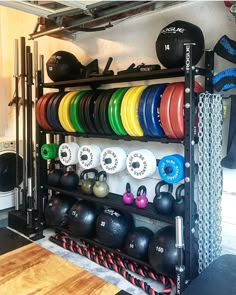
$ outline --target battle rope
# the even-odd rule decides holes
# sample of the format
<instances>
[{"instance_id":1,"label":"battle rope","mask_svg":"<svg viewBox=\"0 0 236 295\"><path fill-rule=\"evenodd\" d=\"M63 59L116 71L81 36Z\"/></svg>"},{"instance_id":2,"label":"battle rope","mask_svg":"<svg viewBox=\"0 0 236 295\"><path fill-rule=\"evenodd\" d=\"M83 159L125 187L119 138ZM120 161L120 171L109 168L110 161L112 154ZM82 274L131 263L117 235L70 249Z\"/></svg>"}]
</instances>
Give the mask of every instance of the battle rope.
<instances>
[{"instance_id":1,"label":"battle rope","mask_svg":"<svg viewBox=\"0 0 236 295\"><path fill-rule=\"evenodd\" d=\"M123 260L117 255L111 252L109 252L105 249L101 249L95 246L91 246L89 243L79 239L76 241L68 236L68 233L62 232L56 235L49 238L52 242L66 249L79 254L86 257L96 263L104 267L114 271L118 273L135 286L141 288L145 292L150 295L163 295L170 294L172 290L172 286L175 285L172 279L160 274L156 274L146 267L141 267L132 263ZM157 292L150 286L145 282L132 276L126 269L127 269L144 277L147 277L159 282L162 283L165 289L161 292Z\"/></svg>"}]
</instances>

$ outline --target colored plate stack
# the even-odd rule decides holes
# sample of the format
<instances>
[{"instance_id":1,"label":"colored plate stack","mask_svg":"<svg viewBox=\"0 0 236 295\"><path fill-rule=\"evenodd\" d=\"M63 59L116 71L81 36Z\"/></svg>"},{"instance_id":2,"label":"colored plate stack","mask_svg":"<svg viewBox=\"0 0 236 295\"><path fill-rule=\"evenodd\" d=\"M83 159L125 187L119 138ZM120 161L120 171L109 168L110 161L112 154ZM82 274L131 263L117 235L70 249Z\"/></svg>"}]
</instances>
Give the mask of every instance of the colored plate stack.
<instances>
[{"instance_id":1,"label":"colored plate stack","mask_svg":"<svg viewBox=\"0 0 236 295\"><path fill-rule=\"evenodd\" d=\"M87 90L67 92L51 93L46 94L39 98L36 107L36 119L41 128L45 130L64 131L71 133L85 133L91 135L111 135L137 137L142 137L142 136L159 138L164 137L179 139L183 139L184 135L184 82L178 82L178 83L135 86L104 90L100 89L96 90ZM199 84L195 82L195 91L199 92L204 91Z\"/></svg>"},{"instance_id":2,"label":"colored plate stack","mask_svg":"<svg viewBox=\"0 0 236 295\"><path fill-rule=\"evenodd\" d=\"M167 86L162 96L160 104L160 117L162 126L166 136L169 138L178 139L184 139L184 100L185 86L183 82L178 82L176 83L172 83ZM202 92L203 90L199 83L195 82L195 92L198 93ZM197 118L194 120L197 121Z\"/></svg>"}]
</instances>

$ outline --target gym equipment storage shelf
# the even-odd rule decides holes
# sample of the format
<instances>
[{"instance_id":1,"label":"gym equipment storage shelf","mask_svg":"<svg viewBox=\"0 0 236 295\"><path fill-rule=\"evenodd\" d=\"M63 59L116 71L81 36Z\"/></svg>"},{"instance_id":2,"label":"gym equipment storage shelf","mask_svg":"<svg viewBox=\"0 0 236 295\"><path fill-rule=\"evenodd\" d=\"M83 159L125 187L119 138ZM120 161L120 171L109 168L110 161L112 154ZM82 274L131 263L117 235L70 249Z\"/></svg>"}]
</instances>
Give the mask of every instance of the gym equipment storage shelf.
<instances>
[{"instance_id":1,"label":"gym equipment storage shelf","mask_svg":"<svg viewBox=\"0 0 236 295\"><path fill-rule=\"evenodd\" d=\"M56 187L46 186L45 187L46 189L55 190L53 191L59 192L66 195L71 196L77 199L82 199L98 203L102 205L114 207L114 208L118 209L139 215L160 221L170 224L174 224L174 216L168 216L157 214L155 209L152 203L148 203L148 206L144 209L137 208L134 204L130 205L125 205L122 200L122 196L118 195L119 194L109 193L108 197L102 198L98 198L92 195L88 195L84 194L80 188L79 186L78 189L69 191L65 189Z\"/></svg>"},{"instance_id":2,"label":"gym equipment storage shelf","mask_svg":"<svg viewBox=\"0 0 236 295\"><path fill-rule=\"evenodd\" d=\"M185 70L182 68L175 68L173 69L163 69L155 71L147 72L141 72L131 73L119 75L110 76L94 77L76 80L57 82L49 83L45 83L41 86L44 88L49 88L64 89L68 87L88 86L97 87L103 84L120 83L124 82L128 82L148 80L168 78L185 77ZM205 75L206 72L205 69L195 67L192 72L197 75Z\"/></svg>"},{"instance_id":3,"label":"gym equipment storage shelf","mask_svg":"<svg viewBox=\"0 0 236 295\"><path fill-rule=\"evenodd\" d=\"M151 141L154 142L159 142L164 144L171 143L175 143L184 144L184 140L167 138L148 137L146 136L139 137L123 136L114 135L96 134L85 134L73 132L65 132L53 131L49 131L41 130L41 133L48 133L53 135L56 134L64 136L82 137L85 138L104 138L114 140L134 141L147 142ZM195 137L195 141L197 144L198 139L199 138Z\"/></svg>"},{"instance_id":4,"label":"gym equipment storage shelf","mask_svg":"<svg viewBox=\"0 0 236 295\"><path fill-rule=\"evenodd\" d=\"M201 75L205 76L205 90L212 92L212 80L214 64L214 56L212 51L205 51L205 69L194 67L192 63L192 44L185 44L185 67L180 69L165 69L152 72L144 72L104 77L96 77L85 79L52 83L47 83L43 84L41 77L41 71L37 72L36 85L36 95L38 99L43 95L43 88L53 88L63 90L68 87L90 86L93 88L99 87L103 84L144 81L145 80L155 80L166 78L166 79L178 77L183 77L185 86L184 109L184 140L177 140L184 145L184 151L185 165L184 170L185 176L184 180L185 188L185 205L184 228L184 237L185 245L184 258L185 270L183 282L194 279L194 268L195 264L194 241L195 239L194 234L196 226L194 208L194 189L196 166L194 159L194 154L195 146L198 142L194 134L195 101L194 88L195 75ZM40 149L42 145L46 143L46 135L48 132L53 143L54 134L59 134L59 143L63 143L66 136L73 136L90 137L90 135L84 135L73 133L44 131L37 125L36 140L37 189L37 193L41 198L41 212L43 212L44 199L48 193L48 189L53 189L79 198L78 192L71 192L61 189L46 186L47 180L47 162L40 158ZM144 216L173 224L173 219L160 216L154 213L152 205L151 204L145 209L139 209L134 207L127 207L127 209L132 208L132 213L139 214ZM96 138L120 139L124 140L153 141L164 143L176 143L176 141L168 138L147 138L110 136L96 135ZM106 205L115 207L124 209L120 196L111 193L108 198L101 200L91 197L83 195L84 198L102 203ZM43 215L38 217L43 221ZM144 213L146 209L148 213Z\"/></svg>"}]
</instances>

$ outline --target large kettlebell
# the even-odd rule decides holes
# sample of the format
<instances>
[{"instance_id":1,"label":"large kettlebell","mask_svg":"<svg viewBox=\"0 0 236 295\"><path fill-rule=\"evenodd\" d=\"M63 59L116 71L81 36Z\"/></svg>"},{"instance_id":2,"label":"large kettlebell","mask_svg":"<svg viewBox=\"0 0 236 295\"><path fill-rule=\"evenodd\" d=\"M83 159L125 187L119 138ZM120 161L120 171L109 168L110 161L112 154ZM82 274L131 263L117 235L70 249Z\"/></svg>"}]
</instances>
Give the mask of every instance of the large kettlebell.
<instances>
[{"instance_id":1,"label":"large kettlebell","mask_svg":"<svg viewBox=\"0 0 236 295\"><path fill-rule=\"evenodd\" d=\"M126 186L126 191L123 195L122 200L123 198L123 203L127 205L128 205L132 204L134 200L134 196L132 192L131 191L130 183L127 183Z\"/></svg>"},{"instance_id":2,"label":"large kettlebell","mask_svg":"<svg viewBox=\"0 0 236 295\"><path fill-rule=\"evenodd\" d=\"M177 187L175 195L176 198L174 203L173 206L174 215L176 216L180 216L184 217L185 215L185 196L184 192L185 186L186 185L182 184ZM197 206L195 202L194 203L194 207L193 207L195 218L197 218Z\"/></svg>"},{"instance_id":3,"label":"large kettlebell","mask_svg":"<svg viewBox=\"0 0 236 295\"><path fill-rule=\"evenodd\" d=\"M101 198L103 198L107 196L109 192L109 187L106 181L107 177L107 175L105 171L100 171L97 175L95 185L94 183L93 189L93 193L96 197ZM102 177L102 181L101 179Z\"/></svg>"},{"instance_id":4,"label":"large kettlebell","mask_svg":"<svg viewBox=\"0 0 236 295\"><path fill-rule=\"evenodd\" d=\"M173 190L173 185L165 182L166 181L160 181L160 182L156 184L155 191L155 196L153 202L153 204L157 212L157 213L162 214L168 215L172 213L173 209L173 205L175 200L172 194ZM161 188L164 186L168 186L168 191L166 192L161 192Z\"/></svg>"},{"instance_id":5,"label":"large kettlebell","mask_svg":"<svg viewBox=\"0 0 236 295\"><path fill-rule=\"evenodd\" d=\"M60 183L62 187L67 189L69 190L76 189L79 183L79 177L77 173L75 171L71 170L66 172L61 176Z\"/></svg>"},{"instance_id":6,"label":"large kettlebell","mask_svg":"<svg viewBox=\"0 0 236 295\"><path fill-rule=\"evenodd\" d=\"M49 186L53 186L57 187L61 185L60 184L61 176L63 175L63 171L60 169L52 169L54 170L50 170L47 177L47 181Z\"/></svg>"},{"instance_id":7,"label":"large kettlebell","mask_svg":"<svg viewBox=\"0 0 236 295\"><path fill-rule=\"evenodd\" d=\"M93 187L95 183L98 172L96 169L92 168L90 169L84 170L80 175L81 188L84 193L89 195L93 193ZM93 173L95 175L91 178L89 178L88 175L89 173Z\"/></svg>"},{"instance_id":8,"label":"large kettlebell","mask_svg":"<svg viewBox=\"0 0 236 295\"><path fill-rule=\"evenodd\" d=\"M142 209L147 207L148 203L148 198L146 197L147 191L146 187L143 185L142 185L138 188L137 193L137 198L135 199L135 203L137 207Z\"/></svg>"}]
</instances>

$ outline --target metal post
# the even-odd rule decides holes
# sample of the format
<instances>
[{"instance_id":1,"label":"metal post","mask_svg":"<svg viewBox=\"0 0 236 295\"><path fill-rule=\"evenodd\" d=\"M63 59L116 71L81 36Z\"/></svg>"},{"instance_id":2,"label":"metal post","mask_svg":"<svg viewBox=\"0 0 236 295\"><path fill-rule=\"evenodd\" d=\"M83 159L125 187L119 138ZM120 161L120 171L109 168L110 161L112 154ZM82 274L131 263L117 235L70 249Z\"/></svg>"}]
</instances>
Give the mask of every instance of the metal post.
<instances>
[{"instance_id":1,"label":"metal post","mask_svg":"<svg viewBox=\"0 0 236 295\"><path fill-rule=\"evenodd\" d=\"M178 256L178 262L176 268L176 274L177 278L176 283L176 295L181 295L183 291L185 288L185 275L184 256L184 242L183 231L184 233L183 226L183 217L179 216L176 216L175 220L176 232L176 245Z\"/></svg>"},{"instance_id":2,"label":"metal post","mask_svg":"<svg viewBox=\"0 0 236 295\"><path fill-rule=\"evenodd\" d=\"M192 280L194 277L194 270L196 266L194 263L194 250L193 241L195 228L194 195L195 168L194 155L194 148L195 144L194 133L194 117L195 113L194 90L194 68L192 64L192 52L193 44L186 44L185 47L185 102L184 109L185 131L184 149L185 163L185 230L184 234L185 242L185 260L186 280Z\"/></svg>"},{"instance_id":3,"label":"metal post","mask_svg":"<svg viewBox=\"0 0 236 295\"><path fill-rule=\"evenodd\" d=\"M39 234L43 232L43 215L45 203L45 196L47 193L43 186L46 182L46 174L45 172L47 169L46 161L42 160L40 156L40 149L42 145L46 143L46 134L41 132L41 129L37 123L35 127L36 128L35 135L35 140L36 152L35 150L36 158L35 163L36 169L36 173L37 185L35 189L37 198L37 210L38 214ZM37 71L35 74L36 99L35 99L37 104L38 99L43 95L43 92L41 76L41 71Z\"/></svg>"},{"instance_id":4,"label":"metal post","mask_svg":"<svg viewBox=\"0 0 236 295\"><path fill-rule=\"evenodd\" d=\"M33 229L34 227L34 223L33 212L34 206L33 185L33 154L32 147L33 143L32 134L32 52L31 54L30 49L27 45L27 54L26 58L27 64L27 182L27 189L28 187L27 194L27 224L28 228Z\"/></svg>"},{"instance_id":5,"label":"metal post","mask_svg":"<svg viewBox=\"0 0 236 295\"><path fill-rule=\"evenodd\" d=\"M22 116L23 140L23 179L22 198L22 212L26 214L26 201L27 187L26 183L27 179L26 170L26 126L25 122L26 120L25 108L26 110L25 97L25 81L26 73L25 69L26 59L25 37L21 37L20 39L21 49L21 75L20 73L21 79L21 94L23 102L22 107L22 111L23 115Z\"/></svg>"},{"instance_id":6,"label":"metal post","mask_svg":"<svg viewBox=\"0 0 236 295\"><path fill-rule=\"evenodd\" d=\"M19 40L15 39L14 58L14 67L15 87L15 95L16 101L15 99L16 107L16 154L16 181L15 200L15 209L18 210L19 210L20 200L20 191L19 184L20 186L19 179L19 84L18 86L19 80L19 50L18 41Z\"/></svg>"},{"instance_id":7,"label":"metal post","mask_svg":"<svg viewBox=\"0 0 236 295\"><path fill-rule=\"evenodd\" d=\"M214 90L213 87L212 79L214 74L214 52L211 50L205 52L205 67L206 71L205 80L205 90L211 93L213 93Z\"/></svg>"}]
</instances>

